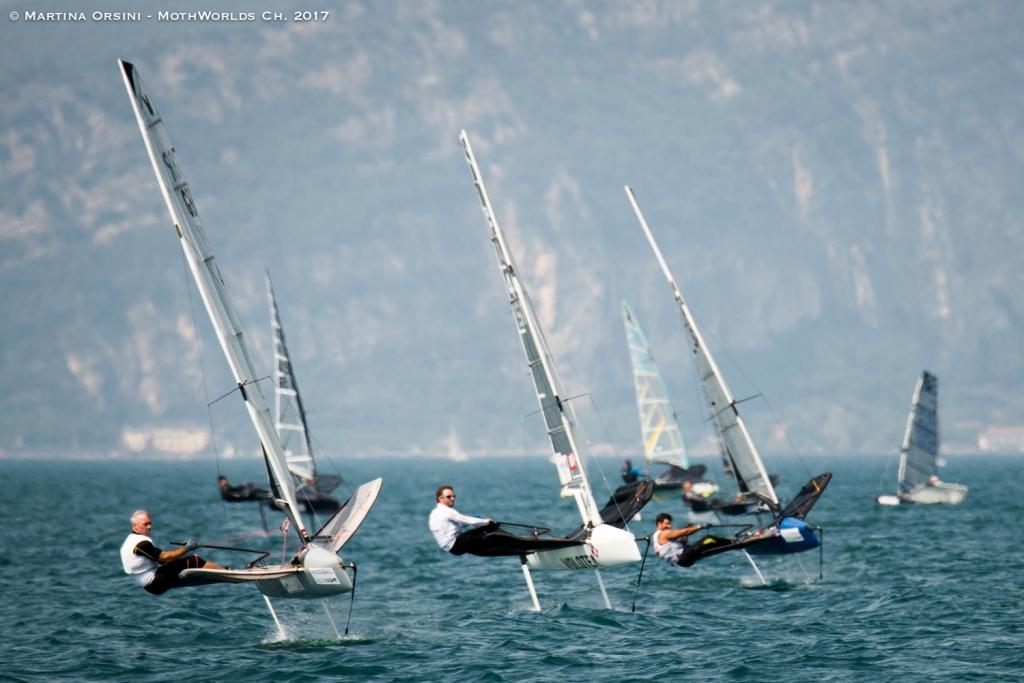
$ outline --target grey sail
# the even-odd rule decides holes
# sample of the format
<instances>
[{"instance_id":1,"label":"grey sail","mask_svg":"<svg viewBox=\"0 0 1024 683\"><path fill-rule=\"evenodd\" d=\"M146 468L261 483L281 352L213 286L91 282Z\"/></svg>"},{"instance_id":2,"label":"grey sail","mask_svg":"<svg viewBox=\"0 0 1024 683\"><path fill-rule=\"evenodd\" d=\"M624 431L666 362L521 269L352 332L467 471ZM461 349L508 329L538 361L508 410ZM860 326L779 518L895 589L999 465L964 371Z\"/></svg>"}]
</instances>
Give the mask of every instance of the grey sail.
<instances>
[{"instance_id":1,"label":"grey sail","mask_svg":"<svg viewBox=\"0 0 1024 683\"><path fill-rule=\"evenodd\" d=\"M337 475L318 473L306 412L290 355L270 274L268 270L265 274L273 340L275 403L275 427L290 471L301 483L298 493L300 498L310 495L314 497L331 492L340 482L341 478Z\"/></svg>"},{"instance_id":2,"label":"grey sail","mask_svg":"<svg viewBox=\"0 0 1024 683\"><path fill-rule=\"evenodd\" d=\"M939 430L937 412L937 377L927 371L923 371L914 391L911 408L901 449L899 472L899 489L910 489L928 482L930 478L938 475Z\"/></svg>"},{"instance_id":3,"label":"grey sail","mask_svg":"<svg viewBox=\"0 0 1024 683\"><path fill-rule=\"evenodd\" d=\"M940 481L938 472L941 462L939 455L940 441L938 419L938 377L927 371L923 371L915 387L905 432L900 450L897 495L878 495L875 501L881 505L893 506L904 504L958 504L963 501L968 491L965 485Z\"/></svg>"}]
</instances>

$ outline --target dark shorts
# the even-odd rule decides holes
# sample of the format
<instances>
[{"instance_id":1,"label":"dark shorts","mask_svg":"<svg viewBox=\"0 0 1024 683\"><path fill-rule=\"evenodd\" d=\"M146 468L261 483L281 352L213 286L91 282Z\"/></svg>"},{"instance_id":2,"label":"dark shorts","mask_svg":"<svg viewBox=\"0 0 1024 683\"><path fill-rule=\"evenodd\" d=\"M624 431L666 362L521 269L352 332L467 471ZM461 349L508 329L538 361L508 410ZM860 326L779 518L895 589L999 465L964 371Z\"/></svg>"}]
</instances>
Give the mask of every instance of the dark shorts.
<instances>
[{"instance_id":1,"label":"dark shorts","mask_svg":"<svg viewBox=\"0 0 1024 683\"><path fill-rule=\"evenodd\" d=\"M692 544L687 545L677 560L677 564L684 567L689 567L696 563L703 555L708 550L732 543L732 540L709 535L702 538Z\"/></svg>"},{"instance_id":2,"label":"dark shorts","mask_svg":"<svg viewBox=\"0 0 1024 683\"><path fill-rule=\"evenodd\" d=\"M160 566L156 571L155 575L151 582L144 587L147 592L155 595L159 595L176 586L180 582L179 574L186 569L202 568L207 562L197 555L192 555Z\"/></svg>"}]
</instances>

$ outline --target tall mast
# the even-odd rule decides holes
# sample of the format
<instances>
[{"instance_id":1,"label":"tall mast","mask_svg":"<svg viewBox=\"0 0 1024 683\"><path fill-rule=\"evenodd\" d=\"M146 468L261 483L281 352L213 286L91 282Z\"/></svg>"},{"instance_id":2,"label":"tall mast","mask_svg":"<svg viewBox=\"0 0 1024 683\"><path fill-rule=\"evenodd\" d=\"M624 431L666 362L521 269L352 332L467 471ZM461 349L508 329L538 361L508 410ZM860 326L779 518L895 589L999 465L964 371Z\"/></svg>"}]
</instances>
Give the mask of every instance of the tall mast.
<instances>
[{"instance_id":1,"label":"tall mast","mask_svg":"<svg viewBox=\"0 0 1024 683\"><path fill-rule=\"evenodd\" d=\"M135 67L130 63L119 60L124 82L155 173L187 262L254 427L259 437L274 489L301 540L306 543L309 537L297 505L294 484L274 428L270 412L258 382L259 377L251 360L248 340L227 292L193 199L189 185L179 164L163 123Z\"/></svg>"},{"instance_id":2,"label":"tall mast","mask_svg":"<svg viewBox=\"0 0 1024 683\"><path fill-rule=\"evenodd\" d=\"M564 394L561 390L555 367L532 305L520 280L502 231L494 213L467 135L463 129L460 137L486 219L489 225L499 265L516 321L553 451L552 461L556 466L564 497L573 496L584 523L598 525L602 521L587 478L582 457L576 446L573 421L562 398Z\"/></svg>"},{"instance_id":3,"label":"tall mast","mask_svg":"<svg viewBox=\"0 0 1024 683\"><path fill-rule=\"evenodd\" d=\"M774 506L778 506L778 499L756 448L753 443L735 400L702 337L699 330L644 217L630 187L626 185L625 190L630 202L664 275L671 287L689 337L693 356L717 431L735 470L734 474L741 491L751 491L761 495Z\"/></svg>"}]
</instances>

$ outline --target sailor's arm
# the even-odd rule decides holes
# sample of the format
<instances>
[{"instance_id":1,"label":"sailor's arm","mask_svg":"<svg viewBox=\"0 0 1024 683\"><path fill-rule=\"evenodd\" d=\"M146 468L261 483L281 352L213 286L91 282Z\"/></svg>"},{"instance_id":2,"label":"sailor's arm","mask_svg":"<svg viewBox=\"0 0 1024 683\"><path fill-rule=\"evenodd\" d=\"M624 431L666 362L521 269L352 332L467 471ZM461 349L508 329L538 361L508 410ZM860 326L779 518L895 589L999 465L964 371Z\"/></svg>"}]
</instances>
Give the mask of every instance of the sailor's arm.
<instances>
[{"instance_id":1,"label":"sailor's arm","mask_svg":"<svg viewBox=\"0 0 1024 683\"><path fill-rule=\"evenodd\" d=\"M184 557L191 551L186 546L182 546L173 550L161 551L157 560L158 563L165 564Z\"/></svg>"},{"instance_id":2,"label":"sailor's arm","mask_svg":"<svg viewBox=\"0 0 1024 683\"><path fill-rule=\"evenodd\" d=\"M450 519L464 525L473 525L489 523L492 521L491 518L483 518L462 514L453 509L450 509Z\"/></svg>"},{"instance_id":3,"label":"sailor's arm","mask_svg":"<svg viewBox=\"0 0 1024 683\"><path fill-rule=\"evenodd\" d=\"M188 547L184 546L171 550L164 551L159 549L149 541L142 541L133 548L134 554L146 557L160 564L165 564L181 558L187 555L189 551Z\"/></svg>"},{"instance_id":4,"label":"sailor's arm","mask_svg":"<svg viewBox=\"0 0 1024 683\"><path fill-rule=\"evenodd\" d=\"M683 540L690 535L705 528L701 525L694 524L680 529L661 531L662 537L661 535L662 543L675 540L682 538Z\"/></svg>"}]
</instances>

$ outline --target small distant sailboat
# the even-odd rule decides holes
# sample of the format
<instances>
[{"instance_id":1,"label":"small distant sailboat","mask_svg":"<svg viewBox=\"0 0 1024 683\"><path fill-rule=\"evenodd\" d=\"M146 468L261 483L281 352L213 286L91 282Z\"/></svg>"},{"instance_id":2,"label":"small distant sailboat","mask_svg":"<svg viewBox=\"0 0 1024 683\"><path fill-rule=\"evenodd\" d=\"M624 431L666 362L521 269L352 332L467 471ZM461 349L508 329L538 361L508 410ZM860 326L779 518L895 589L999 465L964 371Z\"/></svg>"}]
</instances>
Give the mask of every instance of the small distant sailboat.
<instances>
[{"instance_id":1,"label":"small distant sailboat","mask_svg":"<svg viewBox=\"0 0 1024 683\"><path fill-rule=\"evenodd\" d=\"M689 461L679 426L677 417L666 387L647 340L629 305L622 301L623 321L631 363L637 407L639 415L645 458L648 464L667 464L667 469L653 480L656 491L669 489L678 492L687 484L688 502L706 500L719 491L717 484L703 479L707 467L701 464L691 465Z\"/></svg>"},{"instance_id":2,"label":"small distant sailboat","mask_svg":"<svg viewBox=\"0 0 1024 683\"><path fill-rule=\"evenodd\" d=\"M520 279L504 236L494 213L466 132L461 130L460 138L488 225L501 272L531 373L552 449L551 461L556 466L563 498L573 498L582 520L581 526L563 537L546 536L550 529L531 527L531 535L519 536L497 529L491 543L472 553L487 556L518 556L534 609L541 611L529 568L543 570L594 570L606 607L612 607L598 569L642 561L635 538L625 525L648 502L654 490L650 480L619 487L603 509L599 509L592 493L582 455L576 445L575 423L561 387L551 355L532 304ZM522 528L523 525L504 523L505 526Z\"/></svg>"},{"instance_id":3,"label":"small distant sailboat","mask_svg":"<svg viewBox=\"0 0 1024 683\"><path fill-rule=\"evenodd\" d=\"M877 503L883 505L918 504L960 504L964 499L969 489L964 485L939 481L938 470L941 464L938 453L940 444L937 412L938 398L938 381L936 376L925 370L916 385L900 454L897 495L881 495L876 498Z\"/></svg>"},{"instance_id":4,"label":"small distant sailboat","mask_svg":"<svg viewBox=\"0 0 1024 683\"><path fill-rule=\"evenodd\" d=\"M238 393L244 404L261 443L274 501L284 512L299 541L300 549L289 562L267 566L263 561L270 553L265 553L242 569L186 569L180 574L182 586L218 583L253 583L262 594L279 630L283 630L269 598L322 598L352 592L356 565L344 562L337 554L357 530L377 498L382 482L379 478L358 487L346 503L318 530L311 533L302 519L294 481L251 360L249 340L229 297L188 184L160 116L136 68L130 63L119 59L120 70L159 185L188 265L236 383Z\"/></svg>"},{"instance_id":5,"label":"small distant sailboat","mask_svg":"<svg viewBox=\"0 0 1024 683\"><path fill-rule=\"evenodd\" d=\"M300 483L295 492L301 509L311 512L333 512L340 507L337 499L329 495L341 482L340 475L318 473L304 406L287 345L269 269L265 275L274 347L275 426L290 471Z\"/></svg>"},{"instance_id":6,"label":"small distant sailboat","mask_svg":"<svg viewBox=\"0 0 1024 683\"><path fill-rule=\"evenodd\" d=\"M457 431L453 425L444 439L444 448L448 459L457 462L467 462L470 457L462 445Z\"/></svg>"},{"instance_id":7,"label":"small distant sailboat","mask_svg":"<svg viewBox=\"0 0 1024 683\"><path fill-rule=\"evenodd\" d=\"M770 478L740 414L738 405L718 368L676 283L630 188L626 186L625 191L663 273L671 287L689 339L689 345L722 447L731 465L742 494L762 504L772 515L772 522L759 528L744 530L733 538L730 543L713 546L700 555L698 559L733 550L743 550L760 577L761 573L751 558L750 554L771 555L796 553L819 547L821 542L814 528L806 523L805 517L827 486L832 476L829 471L812 478L785 507L781 506Z\"/></svg>"}]
</instances>

